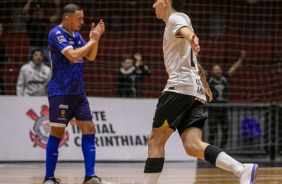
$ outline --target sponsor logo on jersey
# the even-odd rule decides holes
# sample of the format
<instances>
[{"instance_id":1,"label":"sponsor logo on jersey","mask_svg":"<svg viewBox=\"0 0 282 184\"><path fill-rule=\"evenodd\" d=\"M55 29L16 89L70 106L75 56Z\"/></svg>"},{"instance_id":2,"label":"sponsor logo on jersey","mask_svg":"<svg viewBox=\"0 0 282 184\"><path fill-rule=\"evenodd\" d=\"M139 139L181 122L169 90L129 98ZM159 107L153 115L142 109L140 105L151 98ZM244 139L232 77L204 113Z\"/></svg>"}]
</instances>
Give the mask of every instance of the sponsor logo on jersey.
<instances>
[{"instance_id":1,"label":"sponsor logo on jersey","mask_svg":"<svg viewBox=\"0 0 282 184\"><path fill-rule=\"evenodd\" d=\"M67 42L67 41L63 35L61 35L57 37L58 42L60 43Z\"/></svg>"},{"instance_id":2,"label":"sponsor logo on jersey","mask_svg":"<svg viewBox=\"0 0 282 184\"><path fill-rule=\"evenodd\" d=\"M65 110L61 110L61 117L65 117Z\"/></svg>"},{"instance_id":3,"label":"sponsor logo on jersey","mask_svg":"<svg viewBox=\"0 0 282 184\"><path fill-rule=\"evenodd\" d=\"M60 104L59 108L64 109L68 109L68 105Z\"/></svg>"}]
</instances>

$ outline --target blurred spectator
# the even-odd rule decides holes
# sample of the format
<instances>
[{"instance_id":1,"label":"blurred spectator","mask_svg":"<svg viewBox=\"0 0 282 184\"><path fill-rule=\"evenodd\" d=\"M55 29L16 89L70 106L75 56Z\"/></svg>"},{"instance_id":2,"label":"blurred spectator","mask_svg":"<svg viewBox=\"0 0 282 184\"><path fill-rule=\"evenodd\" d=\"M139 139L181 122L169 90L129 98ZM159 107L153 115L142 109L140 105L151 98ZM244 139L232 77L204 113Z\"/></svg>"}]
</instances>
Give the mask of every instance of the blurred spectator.
<instances>
[{"instance_id":1,"label":"blurred spectator","mask_svg":"<svg viewBox=\"0 0 282 184\"><path fill-rule=\"evenodd\" d=\"M135 53L132 58L132 55L127 55L123 57L123 59L122 66L118 72L117 77L117 88L118 97L132 97L132 98L136 97L140 97L140 82L147 77L149 77L151 74L149 69L148 66L144 65L143 60L143 56L139 53ZM133 66L134 64L134 59L135 61L135 66Z\"/></svg>"},{"instance_id":2,"label":"blurred spectator","mask_svg":"<svg viewBox=\"0 0 282 184\"><path fill-rule=\"evenodd\" d=\"M8 61L8 57L6 57L6 52L4 43L1 38L2 38L3 30L3 26L1 22L0 25L0 95L5 95L5 91L4 82L2 78L1 71L1 69L5 62Z\"/></svg>"},{"instance_id":3,"label":"blurred spectator","mask_svg":"<svg viewBox=\"0 0 282 184\"><path fill-rule=\"evenodd\" d=\"M228 101L228 83L230 78L245 59L246 57L246 51L242 50L241 55L232 66L228 71L226 75L223 75L222 68L218 65L214 65L212 69L212 76L207 80L209 84L209 86L213 95L213 99L211 103L227 103ZM216 135L219 136L218 130L221 126L221 143L218 143L217 147L218 146L222 148L225 148L227 143L228 137L228 132L229 126L227 109L224 107L217 106L219 107L209 107L209 132L210 130L209 137L209 141L211 144L215 144L215 139Z\"/></svg>"},{"instance_id":4,"label":"blurred spectator","mask_svg":"<svg viewBox=\"0 0 282 184\"><path fill-rule=\"evenodd\" d=\"M49 17L44 17L44 11L42 5L42 4L36 2L32 3L34 1L32 0L28 0L23 9L24 20L25 20L29 38L30 38L29 47L29 57L30 57L32 50L36 49L38 48L42 50L44 54L44 60L45 64L50 65L50 58L49 51L47 47L46 38L46 27L51 23L55 22L60 16L60 0L53 0L54 3L56 8L55 9L55 14Z\"/></svg>"},{"instance_id":5,"label":"blurred spectator","mask_svg":"<svg viewBox=\"0 0 282 184\"><path fill-rule=\"evenodd\" d=\"M32 51L32 57L30 62L22 66L20 72L17 83L17 95L20 96L47 96L47 87L51 78L51 69L42 62L43 57L43 53L40 49L36 49Z\"/></svg>"}]
</instances>

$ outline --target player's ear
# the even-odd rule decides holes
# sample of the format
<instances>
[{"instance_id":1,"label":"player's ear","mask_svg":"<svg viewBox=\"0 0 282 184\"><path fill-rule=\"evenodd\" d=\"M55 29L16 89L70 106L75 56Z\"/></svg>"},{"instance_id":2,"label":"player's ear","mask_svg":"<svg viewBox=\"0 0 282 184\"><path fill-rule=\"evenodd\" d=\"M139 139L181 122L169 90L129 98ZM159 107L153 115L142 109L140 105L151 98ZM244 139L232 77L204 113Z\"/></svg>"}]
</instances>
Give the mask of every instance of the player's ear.
<instances>
[{"instance_id":1,"label":"player's ear","mask_svg":"<svg viewBox=\"0 0 282 184\"><path fill-rule=\"evenodd\" d=\"M166 8L167 7L169 3L169 0L164 0L164 4Z\"/></svg>"},{"instance_id":2,"label":"player's ear","mask_svg":"<svg viewBox=\"0 0 282 184\"><path fill-rule=\"evenodd\" d=\"M65 18L64 18L67 23L70 19L70 17L69 16L65 16Z\"/></svg>"}]
</instances>

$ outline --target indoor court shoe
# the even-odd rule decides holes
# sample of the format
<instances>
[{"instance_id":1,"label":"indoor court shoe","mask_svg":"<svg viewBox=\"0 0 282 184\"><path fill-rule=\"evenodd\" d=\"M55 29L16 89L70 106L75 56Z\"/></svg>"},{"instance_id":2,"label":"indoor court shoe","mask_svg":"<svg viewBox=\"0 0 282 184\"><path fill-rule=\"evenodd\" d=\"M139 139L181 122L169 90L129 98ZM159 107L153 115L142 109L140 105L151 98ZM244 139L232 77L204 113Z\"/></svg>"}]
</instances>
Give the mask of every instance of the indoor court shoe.
<instances>
[{"instance_id":1,"label":"indoor court shoe","mask_svg":"<svg viewBox=\"0 0 282 184\"><path fill-rule=\"evenodd\" d=\"M60 184L61 180L60 179L52 178L46 178L46 176L42 184Z\"/></svg>"},{"instance_id":2,"label":"indoor court shoe","mask_svg":"<svg viewBox=\"0 0 282 184\"><path fill-rule=\"evenodd\" d=\"M83 183L84 184L114 184L112 183L103 181L102 179L95 175L91 177L87 176L86 175Z\"/></svg>"},{"instance_id":3,"label":"indoor court shoe","mask_svg":"<svg viewBox=\"0 0 282 184\"><path fill-rule=\"evenodd\" d=\"M258 165L256 164L242 164L244 165L244 169L239 178L239 180L240 184L254 184L255 182L256 177L258 172Z\"/></svg>"}]
</instances>

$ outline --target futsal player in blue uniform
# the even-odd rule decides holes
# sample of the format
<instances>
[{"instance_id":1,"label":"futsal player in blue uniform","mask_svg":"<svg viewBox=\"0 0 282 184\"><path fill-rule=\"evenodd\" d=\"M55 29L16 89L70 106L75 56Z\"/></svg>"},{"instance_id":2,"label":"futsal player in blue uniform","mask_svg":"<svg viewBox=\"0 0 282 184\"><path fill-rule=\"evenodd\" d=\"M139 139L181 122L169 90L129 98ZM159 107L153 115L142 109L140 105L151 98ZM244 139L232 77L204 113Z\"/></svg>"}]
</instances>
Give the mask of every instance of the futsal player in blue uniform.
<instances>
[{"instance_id":1,"label":"futsal player in blue uniform","mask_svg":"<svg viewBox=\"0 0 282 184\"><path fill-rule=\"evenodd\" d=\"M99 40L105 29L104 23L101 19L99 23L95 28L93 23L89 36L89 41L85 42L82 38L78 31L79 31L84 23L83 18L83 10L78 6L74 4L69 4L64 7L63 12L62 22L50 31L48 38L48 45L51 55L52 63L51 61L52 77L48 89L48 94L50 114L50 120L51 132L47 143L46 152L46 175L43 184L60 184L60 180L54 177L54 173L58 157L58 147L69 121L75 117L76 119L76 123L82 131L82 151L84 156L85 168L85 178L83 184L104 184L109 183L104 181L95 175L94 169L95 161L95 145L94 141L95 137L95 129L87 97L84 91L83 80L83 56L89 60L94 60L97 54Z\"/></svg>"}]
</instances>

